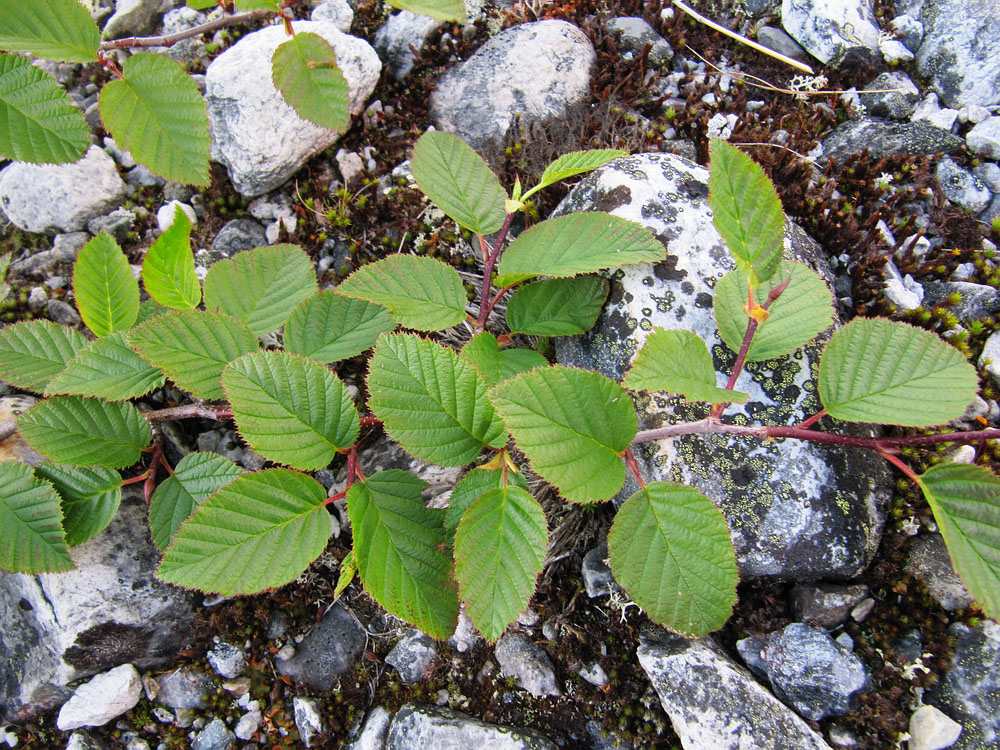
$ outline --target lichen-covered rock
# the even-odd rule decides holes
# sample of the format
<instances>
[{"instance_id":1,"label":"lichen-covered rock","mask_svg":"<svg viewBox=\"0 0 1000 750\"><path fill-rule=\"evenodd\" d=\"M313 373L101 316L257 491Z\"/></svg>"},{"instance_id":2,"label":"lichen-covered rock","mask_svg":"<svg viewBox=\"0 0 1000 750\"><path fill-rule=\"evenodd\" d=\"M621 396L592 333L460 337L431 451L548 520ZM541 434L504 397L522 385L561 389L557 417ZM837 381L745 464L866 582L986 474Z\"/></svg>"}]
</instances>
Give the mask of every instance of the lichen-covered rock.
<instances>
[{"instance_id":1,"label":"lichen-covered rock","mask_svg":"<svg viewBox=\"0 0 1000 750\"><path fill-rule=\"evenodd\" d=\"M623 59L630 61L641 53L646 44L650 44L650 50L647 56L648 64L658 68L667 64L673 59L674 53L668 42L646 21L639 17L619 17L608 20L607 27L610 32L619 34L618 41L618 48L623 51Z\"/></svg>"},{"instance_id":2,"label":"lichen-covered rock","mask_svg":"<svg viewBox=\"0 0 1000 750\"><path fill-rule=\"evenodd\" d=\"M402 10L388 18L376 33L374 44L375 48L395 79L401 80L409 74L415 63L415 50L419 53L427 39L442 24L439 20L407 10Z\"/></svg>"},{"instance_id":3,"label":"lichen-covered rock","mask_svg":"<svg viewBox=\"0 0 1000 750\"><path fill-rule=\"evenodd\" d=\"M391 724L385 748L389 750L467 750L471 748L489 748L493 750L556 750L556 746L537 731L491 725L468 716L448 709L416 704L406 704L398 711Z\"/></svg>"},{"instance_id":4,"label":"lichen-covered rock","mask_svg":"<svg viewBox=\"0 0 1000 750\"><path fill-rule=\"evenodd\" d=\"M890 492L889 474L875 454L795 441L763 442L719 435L690 435L645 444L636 452L645 480L670 480L694 485L726 513L736 548L738 565L744 578L774 575L801 581L854 577L868 565L878 545ZM619 381L653 327L694 330L708 345L718 371L727 372L736 355L720 341L713 311L714 285L735 265L713 225L706 200L708 171L675 155L645 154L614 160L578 184L556 211L603 210L647 226L666 247L666 258L658 263L629 266L612 274L610 297L595 327L583 336L558 338L555 347L560 362L598 371ZM791 424L820 410L815 384L820 347L814 343L783 359L750 365L734 387L750 395L747 404L729 406L723 419L749 424ZM636 395L642 428L654 428L670 422L700 419L707 415L707 408L662 395ZM786 238L786 254L821 269L822 264L815 244L790 223ZM621 501L638 488L630 478L616 500Z\"/></svg>"},{"instance_id":5,"label":"lichen-covered rock","mask_svg":"<svg viewBox=\"0 0 1000 750\"><path fill-rule=\"evenodd\" d=\"M773 750L777 748L801 750L831 750L828 744L797 715L766 690L744 669L733 663L709 637L693 640L661 633L643 635L638 651L639 663L648 675L685 750Z\"/></svg>"},{"instance_id":6,"label":"lichen-covered rock","mask_svg":"<svg viewBox=\"0 0 1000 750\"><path fill-rule=\"evenodd\" d=\"M870 0L783 0L781 11L782 24L786 31L811 54L825 64L831 64L836 67L850 51L860 49L874 56L878 51L879 32Z\"/></svg>"},{"instance_id":7,"label":"lichen-covered rock","mask_svg":"<svg viewBox=\"0 0 1000 750\"><path fill-rule=\"evenodd\" d=\"M915 541L910 551L905 570L922 581L935 601L946 610L955 610L969 606L973 600L961 579L955 571L943 538L940 534L923 534Z\"/></svg>"},{"instance_id":8,"label":"lichen-covered rock","mask_svg":"<svg viewBox=\"0 0 1000 750\"><path fill-rule=\"evenodd\" d=\"M949 158L944 158L939 161L935 168L935 176L945 196L954 203L973 214L977 214L983 211L989 204L992 197L991 191L970 171L965 169Z\"/></svg>"},{"instance_id":9,"label":"lichen-covered rock","mask_svg":"<svg viewBox=\"0 0 1000 750\"><path fill-rule=\"evenodd\" d=\"M520 633L508 632L499 639L495 648L495 655L504 676L515 678L519 687L526 690L535 697L556 696L562 695L549 655L542 648Z\"/></svg>"},{"instance_id":10,"label":"lichen-covered rock","mask_svg":"<svg viewBox=\"0 0 1000 750\"><path fill-rule=\"evenodd\" d=\"M975 125L966 135L966 142L971 150L983 154L989 158L1000 160L1000 116L995 116L984 120Z\"/></svg>"},{"instance_id":11,"label":"lichen-covered rock","mask_svg":"<svg viewBox=\"0 0 1000 750\"><path fill-rule=\"evenodd\" d=\"M403 682L412 683L420 681L424 676L429 666L437 654L437 648L434 640L424 633L416 629L410 629L398 642L386 657L386 663L396 668Z\"/></svg>"},{"instance_id":12,"label":"lichen-covered rock","mask_svg":"<svg viewBox=\"0 0 1000 750\"><path fill-rule=\"evenodd\" d=\"M860 100L870 115L881 117L887 117L897 120L905 120L913 113L920 99L920 92L909 77L903 73L895 71L879 74L864 90L859 92Z\"/></svg>"},{"instance_id":13,"label":"lichen-covered rock","mask_svg":"<svg viewBox=\"0 0 1000 750\"><path fill-rule=\"evenodd\" d=\"M283 183L311 157L336 142L341 134L334 130L321 127L303 119L287 104L271 81L271 59L275 49L288 37L280 23L249 34L211 63L206 72L206 99L212 137L212 158L225 165L236 189L245 196L261 195ZM359 113L377 83L381 68L376 51L364 40L343 33L333 23L313 21L294 22L295 31L317 33L335 48L338 63L349 86L349 109L352 115Z\"/></svg>"},{"instance_id":14,"label":"lichen-covered rock","mask_svg":"<svg viewBox=\"0 0 1000 750\"><path fill-rule=\"evenodd\" d=\"M847 121L836 128L822 140L823 159L831 158L839 162L854 154L859 154L867 148L872 159L905 154L930 154L955 151L963 145L962 139L922 119L909 122L899 123L873 118Z\"/></svg>"},{"instance_id":15,"label":"lichen-covered rock","mask_svg":"<svg viewBox=\"0 0 1000 750\"><path fill-rule=\"evenodd\" d=\"M365 631L353 616L340 604L335 604L297 646L293 657L286 660L278 659L277 667L280 674L320 690L327 691L332 688L338 676L349 669L360 656L365 644L366 636Z\"/></svg>"}]
</instances>

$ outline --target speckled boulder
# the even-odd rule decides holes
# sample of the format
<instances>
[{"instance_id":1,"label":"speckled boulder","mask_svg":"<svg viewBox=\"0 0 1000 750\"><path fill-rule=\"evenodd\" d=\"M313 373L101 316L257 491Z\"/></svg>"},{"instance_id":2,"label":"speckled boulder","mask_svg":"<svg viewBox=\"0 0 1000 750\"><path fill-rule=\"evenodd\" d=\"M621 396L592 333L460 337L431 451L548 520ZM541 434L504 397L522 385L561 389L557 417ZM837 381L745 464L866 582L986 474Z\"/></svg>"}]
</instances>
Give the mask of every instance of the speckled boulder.
<instances>
[{"instance_id":1,"label":"speckled boulder","mask_svg":"<svg viewBox=\"0 0 1000 750\"><path fill-rule=\"evenodd\" d=\"M672 480L696 486L717 504L728 517L742 577L774 576L801 581L854 577L867 567L878 545L891 489L889 474L879 458L865 451L786 440L767 444L755 439L717 435L689 435L647 444L636 453L646 480ZM693 330L707 342L718 371L728 372L735 356L718 336L713 309L714 284L735 265L712 223L707 201L708 171L676 155L644 154L616 160L591 174L570 193L555 213L597 209L643 224L667 247L667 257L659 263L630 266L613 273L610 297L595 327L584 336L557 338L556 354L561 363L597 370L619 381L652 327ZM750 365L736 383L736 389L750 394L747 404L729 406L723 419L748 424L791 424L819 411L815 380L821 346L813 343L785 358ZM635 394L642 428L655 428L671 422L701 419L708 414L705 404L694 405L661 395ZM819 248L801 230L789 223L786 228L786 256L808 263L829 279ZM630 478L617 499L620 503L638 488Z\"/></svg>"},{"instance_id":2,"label":"speckled boulder","mask_svg":"<svg viewBox=\"0 0 1000 750\"><path fill-rule=\"evenodd\" d=\"M396 715L390 727L385 750L421 750L425 748L437 750L469 750L473 748L489 748L493 750L555 750L556 746L537 731L491 725L461 713L444 708L414 704L407 704L402 707Z\"/></svg>"},{"instance_id":3,"label":"speckled boulder","mask_svg":"<svg viewBox=\"0 0 1000 750\"><path fill-rule=\"evenodd\" d=\"M879 30L875 20L871 0L783 0L781 10L782 23L786 31L811 54L825 64L839 65L846 55L853 50L867 52L874 60L878 50Z\"/></svg>"}]
</instances>

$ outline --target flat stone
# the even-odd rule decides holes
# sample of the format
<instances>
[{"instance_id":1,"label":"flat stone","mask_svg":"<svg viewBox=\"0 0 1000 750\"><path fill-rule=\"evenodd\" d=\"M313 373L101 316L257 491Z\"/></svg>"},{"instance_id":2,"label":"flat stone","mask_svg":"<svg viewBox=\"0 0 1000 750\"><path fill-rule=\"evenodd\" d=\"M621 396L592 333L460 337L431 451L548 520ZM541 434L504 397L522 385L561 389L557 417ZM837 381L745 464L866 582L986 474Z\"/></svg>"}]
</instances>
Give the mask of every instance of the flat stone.
<instances>
[{"instance_id":1,"label":"flat stone","mask_svg":"<svg viewBox=\"0 0 1000 750\"><path fill-rule=\"evenodd\" d=\"M315 625L298 645L294 657L277 661L278 674L287 675L294 681L301 682L319 690L328 691L335 685L338 676L352 667L361 654L367 637L365 631L350 613L341 604L334 604L320 622Z\"/></svg>"},{"instance_id":2,"label":"flat stone","mask_svg":"<svg viewBox=\"0 0 1000 750\"><path fill-rule=\"evenodd\" d=\"M195 667L183 667L167 673L159 675L155 678L158 688L156 701L164 704L175 710L187 710L207 707L208 695L212 688L212 682L210 678Z\"/></svg>"},{"instance_id":3,"label":"flat stone","mask_svg":"<svg viewBox=\"0 0 1000 750\"><path fill-rule=\"evenodd\" d=\"M406 704L396 714L389 729L385 750L469 750L473 748L488 748L492 750L556 750L556 746L541 734L532 730L505 727L488 724L461 713L444 708L415 704Z\"/></svg>"},{"instance_id":4,"label":"flat stone","mask_svg":"<svg viewBox=\"0 0 1000 750\"><path fill-rule=\"evenodd\" d=\"M793 612L798 620L823 628L832 629L846 621L852 609L864 599L868 592L867 586L859 585L846 586L842 585L820 583L822 584L801 584L794 587L791 594Z\"/></svg>"},{"instance_id":5,"label":"flat stone","mask_svg":"<svg viewBox=\"0 0 1000 750\"><path fill-rule=\"evenodd\" d=\"M946 546L941 534L924 534L915 540L909 554L905 570L924 583L932 597L945 609L951 611L969 606L972 602L972 598L954 569Z\"/></svg>"},{"instance_id":6,"label":"flat stone","mask_svg":"<svg viewBox=\"0 0 1000 750\"><path fill-rule=\"evenodd\" d=\"M618 41L618 50L624 50L623 60L633 60L648 43L651 49L647 56L648 64L655 67L660 67L670 63L674 55L674 51L666 40L646 21L642 18L636 17L620 17L610 19L606 25L610 32L620 34Z\"/></svg>"},{"instance_id":7,"label":"flat stone","mask_svg":"<svg viewBox=\"0 0 1000 750\"><path fill-rule=\"evenodd\" d=\"M913 113L920 98L920 92L908 76L900 72L886 72L879 75L859 93L860 100L870 115L898 120L905 120Z\"/></svg>"},{"instance_id":8,"label":"flat stone","mask_svg":"<svg viewBox=\"0 0 1000 750\"><path fill-rule=\"evenodd\" d=\"M65 750L108 750L108 746L103 741L84 732L74 732L70 737L66 745Z\"/></svg>"},{"instance_id":9,"label":"flat stone","mask_svg":"<svg viewBox=\"0 0 1000 750\"><path fill-rule=\"evenodd\" d=\"M966 142L970 149L995 160L1000 160L1000 116L994 116L980 122L973 127L966 135Z\"/></svg>"},{"instance_id":10,"label":"flat stone","mask_svg":"<svg viewBox=\"0 0 1000 750\"><path fill-rule=\"evenodd\" d=\"M191 745L191 750L229 750L236 736L229 730L221 719L215 718L197 734Z\"/></svg>"},{"instance_id":11,"label":"flat stone","mask_svg":"<svg viewBox=\"0 0 1000 750\"><path fill-rule=\"evenodd\" d=\"M757 41L770 49L797 60L807 60L809 56L808 52L784 30L769 26L762 26L757 33Z\"/></svg>"},{"instance_id":12,"label":"flat stone","mask_svg":"<svg viewBox=\"0 0 1000 750\"><path fill-rule=\"evenodd\" d=\"M944 750L953 746L962 732L962 725L950 718L936 707L924 704L911 715L909 726L910 737L908 750Z\"/></svg>"},{"instance_id":13,"label":"flat stone","mask_svg":"<svg viewBox=\"0 0 1000 750\"><path fill-rule=\"evenodd\" d=\"M209 251L210 255L204 258L199 256L199 260L206 265L210 265L219 260L232 257L238 253L248 251L268 244L264 227L255 220L244 218L237 218L229 221L223 225L213 240Z\"/></svg>"},{"instance_id":14,"label":"flat stone","mask_svg":"<svg viewBox=\"0 0 1000 750\"><path fill-rule=\"evenodd\" d=\"M494 651L496 658L505 676L515 678L519 686L539 698L547 696L558 696L562 694L550 659L545 650L520 633L508 632L499 639Z\"/></svg>"},{"instance_id":15,"label":"flat stone","mask_svg":"<svg viewBox=\"0 0 1000 750\"><path fill-rule=\"evenodd\" d=\"M925 293L924 302L925 306L931 306L941 303L953 294L958 294L959 300L957 304L951 305L948 309L964 324L985 319L1000 312L1000 291L991 286L967 282L945 282L929 281L924 284Z\"/></svg>"},{"instance_id":16,"label":"flat stone","mask_svg":"<svg viewBox=\"0 0 1000 750\"><path fill-rule=\"evenodd\" d=\"M12 263L9 270L10 278L23 278L37 280L44 280L50 277L58 264L72 264L76 259L78 251L90 238L88 232L75 232L55 235L51 249L35 253Z\"/></svg>"},{"instance_id":17,"label":"flat stone","mask_svg":"<svg viewBox=\"0 0 1000 750\"><path fill-rule=\"evenodd\" d=\"M139 35L152 31L154 22L163 11L163 0L116 0L114 13L108 20L103 30L104 38L115 38Z\"/></svg>"},{"instance_id":18,"label":"flat stone","mask_svg":"<svg viewBox=\"0 0 1000 750\"><path fill-rule=\"evenodd\" d=\"M937 94L930 91L917 106L911 116L911 121L916 122L922 120L935 127L945 131L951 132L956 124L959 112L957 109L940 107Z\"/></svg>"},{"instance_id":19,"label":"flat stone","mask_svg":"<svg viewBox=\"0 0 1000 750\"><path fill-rule=\"evenodd\" d=\"M416 629L410 629L398 642L386 657L385 662L397 669L403 683L414 683L423 679L430 665L433 661L437 653L436 641L429 636Z\"/></svg>"},{"instance_id":20,"label":"flat stone","mask_svg":"<svg viewBox=\"0 0 1000 750\"><path fill-rule=\"evenodd\" d=\"M971 172L965 169L949 158L944 158L939 161L935 168L935 174L942 191L949 200L973 214L979 214L989 205L992 195L989 189Z\"/></svg>"},{"instance_id":21,"label":"flat stone","mask_svg":"<svg viewBox=\"0 0 1000 750\"><path fill-rule=\"evenodd\" d=\"M838 163L851 155L862 153L866 148L873 159L904 154L919 154L949 153L963 146L962 139L923 120L898 123L873 118L848 121L837 127L822 141L823 159L832 158Z\"/></svg>"},{"instance_id":22,"label":"flat stone","mask_svg":"<svg viewBox=\"0 0 1000 750\"><path fill-rule=\"evenodd\" d=\"M996 387L1000 388L1000 330L990 335L985 344L979 362L979 367L985 367L989 373Z\"/></svg>"},{"instance_id":23,"label":"flat stone","mask_svg":"<svg viewBox=\"0 0 1000 750\"><path fill-rule=\"evenodd\" d=\"M811 54L825 64L831 64L836 68L851 50L860 49L866 51L873 56L878 52L879 31L870 2L866 0L847 2L843 0L783 0L781 10L782 25L789 34Z\"/></svg>"},{"instance_id":24,"label":"flat stone","mask_svg":"<svg viewBox=\"0 0 1000 750\"><path fill-rule=\"evenodd\" d=\"M393 715L382 706L376 706L369 711L366 717L360 733L355 741L349 746L349 750L386 750L386 742Z\"/></svg>"},{"instance_id":25,"label":"flat stone","mask_svg":"<svg viewBox=\"0 0 1000 750\"><path fill-rule=\"evenodd\" d=\"M307 748L316 746L322 741L325 730L325 725L318 703L315 699L296 696L293 700L293 710L295 721L299 734L300 740Z\"/></svg>"},{"instance_id":26,"label":"flat stone","mask_svg":"<svg viewBox=\"0 0 1000 750\"><path fill-rule=\"evenodd\" d=\"M130 710L137 704L142 693L141 676L132 664L125 664L98 675L76 688L72 696L60 709L56 724L61 731L67 731L85 726L101 726Z\"/></svg>"}]
</instances>

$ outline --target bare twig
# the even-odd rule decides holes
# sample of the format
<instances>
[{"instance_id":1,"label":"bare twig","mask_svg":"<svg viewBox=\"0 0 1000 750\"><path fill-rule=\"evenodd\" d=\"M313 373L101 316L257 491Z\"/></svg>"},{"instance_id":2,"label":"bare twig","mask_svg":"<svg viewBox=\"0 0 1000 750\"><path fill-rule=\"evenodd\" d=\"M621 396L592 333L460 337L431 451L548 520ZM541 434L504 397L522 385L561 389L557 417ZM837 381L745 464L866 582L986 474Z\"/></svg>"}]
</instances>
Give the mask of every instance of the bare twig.
<instances>
[{"instance_id":1,"label":"bare twig","mask_svg":"<svg viewBox=\"0 0 1000 750\"><path fill-rule=\"evenodd\" d=\"M186 39L196 37L220 28L266 17L276 13L271 9L261 9L248 12L226 15L183 31L166 35L146 37L130 37L103 41L100 46L100 50L106 50L153 47L167 47Z\"/></svg>"}]
</instances>

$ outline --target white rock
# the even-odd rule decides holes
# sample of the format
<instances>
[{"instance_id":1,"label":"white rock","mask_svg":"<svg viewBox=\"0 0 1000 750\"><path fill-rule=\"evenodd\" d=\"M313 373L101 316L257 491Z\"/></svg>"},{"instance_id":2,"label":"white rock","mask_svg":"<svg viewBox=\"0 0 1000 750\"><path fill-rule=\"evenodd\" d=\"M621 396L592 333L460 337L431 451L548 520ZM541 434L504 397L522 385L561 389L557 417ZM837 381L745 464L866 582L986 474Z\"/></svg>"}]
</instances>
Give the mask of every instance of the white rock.
<instances>
[{"instance_id":1,"label":"white rock","mask_svg":"<svg viewBox=\"0 0 1000 750\"><path fill-rule=\"evenodd\" d=\"M913 59L914 55L901 41L894 39L880 39L879 44L879 49L885 61L889 64L896 64L909 61Z\"/></svg>"},{"instance_id":2,"label":"white rock","mask_svg":"<svg viewBox=\"0 0 1000 750\"><path fill-rule=\"evenodd\" d=\"M60 709L57 719L57 726L62 731L67 731L84 726L100 726L128 711L138 703L142 690L142 683L139 673L132 664L125 664L97 675L77 688L72 697Z\"/></svg>"},{"instance_id":3,"label":"white rock","mask_svg":"<svg viewBox=\"0 0 1000 750\"><path fill-rule=\"evenodd\" d=\"M879 48L879 30L875 22L870 0L783 0L781 12L782 24L786 32L811 54L825 64L837 64L847 51L860 46L876 54Z\"/></svg>"},{"instance_id":4,"label":"white rock","mask_svg":"<svg viewBox=\"0 0 1000 750\"><path fill-rule=\"evenodd\" d=\"M909 750L943 750L953 745L958 739L963 729L962 725L950 718L936 707L929 705L923 705L912 714L909 726L909 732L911 736L909 743Z\"/></svg>"},{"instance_id":5,"label":"white rock","mask_svg":"<svg viewBox=\"0 0 1000 750\"><path fill-rule=\"evenodd\" d=\"M293 698L293 709L295 722L302 742L308 747L312 747L318 735L325 731L325 725L317 703L314 699L297 696Z\"/></svg>"},{"instance_id":6,"label":"white rock","mask_svg":"<svg viewBox=\"0 0 1000 750\"><path fill-rule=\"evenodd\" d=\"M908 274L903 278L893 262L887 261L884 269L886 277L884 288L884 294L899 310L910 310L918 308L924 299L924 288Z\"/></svg>"},{"instance_id":7,"label":"white rock","mask_svg":"<svg viewBox=\"0 0 1000 750\"><path fill-rule=\"evenodd\" d=\"M262 718L260 712L256 711L245 714L238 721L233 731L237 738L244 740L251 740L254 734L258 729Z\"/></svg>"},{"instance_id":8,"label":"white rock","mask_svg":"<svg viewBox=\"0 0 1000 750\"><path fill-rule=\"evenodd\" d=\"M980 122L966 134L966 141L969 148L974 151L985 155L995 160L1000 160L1000 116L994 116Z\"/></svg>"},{"instance_id":9,"label":"white rock","mask_svg":"<svg viewBox=\"0 0 1000 750\"><path fill-rule=\"evenodd\" d=\"M188 204L176 200L172 200L161 207L157 212L157 221L160 232L164 232L172 226L175 220L177 211L183 211L187 216L193 226L197 224L197 216L193 207Z\"/></svg>"},{"instance_id":10,"label":"white rock","mask_svg":"<svg viewBox=\"0 0 1000 750\"><path fill-rule=\"evenodd\" d=\"M1000 388L1000 332L994 332L987 340L984 346L979 362L979 367L984 367L990 375L996 386Z\"/></svg>"},{"instance_id":11,"label":"white rock","mask_svg":"<svg viewBox=\"0 0 1000 750\"><path fill-rule=\"evenodd\" d=\"M336 27L347 34L350 30L354 16L354 11L350 4L345 0L328 0L316 6L311 13L311 20L316 21L321 21L333 23Z\"/></svg>"},{"instance_id":12,"label":"white rock","mask_svg":"<svg viewBox=\"0 0 1000 750\"><path fill-rule=\"evenodd\" d=\"M911 116L911 121L924 120L941 129L951 131L957 120L959 110L950 108L940 108L937 94L931 92L919 103Z\"/></svg>"}]
</instances>

